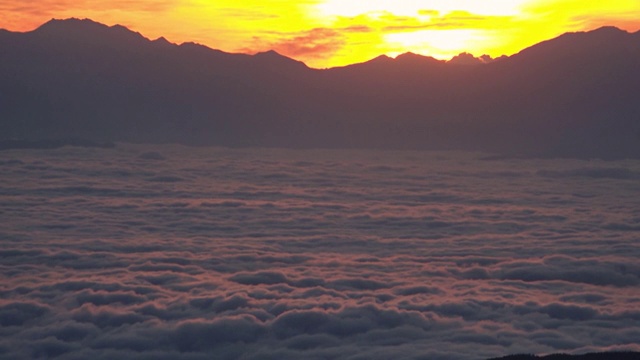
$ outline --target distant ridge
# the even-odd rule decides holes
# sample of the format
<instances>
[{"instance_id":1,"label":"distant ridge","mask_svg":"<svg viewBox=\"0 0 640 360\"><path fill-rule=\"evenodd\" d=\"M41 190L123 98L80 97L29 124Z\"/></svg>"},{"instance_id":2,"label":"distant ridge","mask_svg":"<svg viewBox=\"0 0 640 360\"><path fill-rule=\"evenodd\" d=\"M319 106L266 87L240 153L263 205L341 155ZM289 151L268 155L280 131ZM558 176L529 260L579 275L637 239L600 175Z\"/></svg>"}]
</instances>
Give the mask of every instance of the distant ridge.
<instances>
[{"instance_id":1,"label":"distant ridge","mask_svg":"<svg viewBox=\"0 0 640 360\"><path fill-rule=\"evenodd\" d=\"M231 146L413 149L442 150L452 149L494 152L506 156L640 158L640 32L630 33L611 27L564 35L530 47L513 56L493 59L462 54L449 62L409 53L393 58L382 56L360 64L323 70L309 68L304 64L272 51L253 55L232 54L193 43L173 44L163 38L151 40L122 26L107 26L88 19L52 20L27 33L0 32L0 140L18 138L31 140L81 138L96 141L119 141Z\"/></svg>"},{"instance_id":2,"label":"distant ridge","mask_svg":"<svg viewBox=\"0 0 640 360\"><path fill-rule=\"evenodd\" d=\"M108 26L89 19L80 19L73 18L65 20L53 19L38 27L33 33L53 39L60 38L83 40L97 40L109 38L116 40L114 35L118 36L117 41L130 40L148 40L138 32L134 32L125 27L120 25Z\"/></svg>"}]
</instances>

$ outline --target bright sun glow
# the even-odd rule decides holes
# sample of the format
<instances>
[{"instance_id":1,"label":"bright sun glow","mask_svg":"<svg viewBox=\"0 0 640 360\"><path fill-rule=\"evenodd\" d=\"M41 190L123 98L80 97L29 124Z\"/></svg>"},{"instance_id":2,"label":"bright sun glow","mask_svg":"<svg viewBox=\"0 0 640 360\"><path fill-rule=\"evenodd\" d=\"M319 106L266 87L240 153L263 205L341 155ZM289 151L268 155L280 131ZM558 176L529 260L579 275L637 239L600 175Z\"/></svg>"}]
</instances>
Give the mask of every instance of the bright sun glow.
<instances>
[{"instance_id":1,"label":"bright sun glow","mask_svg":"<svg viewBox=\"0 0 640 360\"><path fill-rule=\"evenodd\" d=\"M339 16L352 17L368 13L385 12L389 12L399 16L417 16L420 12L427 11L436 11L442 14L449 13L455 11L465 11L480 15L488 15L499 16L516 15L520 13L520 7L531 0L486 0L482 1L474 0L428 0L424 1L406 0L353 0L349 1L339 0L326 0L317 6L320 12L324 16Z\"/></svg>"},{"instance_id":2,"label":"bright sun glow","mask_svg":"<svg viewBox=\"0 0 640 360\"><path fill-rule=\"evenodd\" d=\"M318 68L340 66L369 60L382 54L393 55L410 52L446 59L463 52L468 52L476 56L487 54L492 56L511 55L527 47L567 32L590 30L609 24L633 32L640 30L640 0L347 0L310 0L296 1L274 0L120 0L116 1L100 0L81 1L63 0L30 1L20 0L0 0L0 28L17 31L29 31L53 18L88 18L110 25L121 24L150 38L164 36L172 42L195 41L223 51L249 53L273 50Z\"/></svg>"},{"instance_id":3,"label":"bright sun glow","mask_svg":"<svg viewBox=\"0 0 640 360\"><path fill-rule=\"evenodd\" d=\"M410 49L417 49L416 53L432 56L441 59L448 59L460 53L460 49L467 49L473 47L473 44L483 39L482 34L474 30L423 30L421 31L397 33L389 34L385 36L385 41L391 45L399 48Z\"/></svg>"}]
</instances>

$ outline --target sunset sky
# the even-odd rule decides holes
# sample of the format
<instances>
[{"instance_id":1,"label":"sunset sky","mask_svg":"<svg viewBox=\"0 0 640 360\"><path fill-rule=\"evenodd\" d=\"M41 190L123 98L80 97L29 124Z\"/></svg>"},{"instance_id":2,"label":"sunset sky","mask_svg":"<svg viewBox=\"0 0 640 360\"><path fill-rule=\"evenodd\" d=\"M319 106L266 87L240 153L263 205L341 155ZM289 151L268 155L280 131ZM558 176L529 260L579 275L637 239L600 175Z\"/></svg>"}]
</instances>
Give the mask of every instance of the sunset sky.
<instances>
[{"instance_id":1,"label":"sunset sky","mask_svg":"<svg viewBox=\"0 0 640 360\"><path fill-rule=\"evenodd\" d=\"M589 30L605 25L613 25L629 31L640 30L640 0L423 0L312 0L294 1L272 0L219 0L215 1L195 0L44 0L31 1L17 0L3 0L0 4L0 28L16 31L30 31L52 18L88 18L110 25L121 24L150 38L164 37L173 42L194 41L223 51L253 53L272 49L318 68L338 66L365 61L382 54L394 56L408 51L447 60L465 50L477 56L487 54L494 57L513 54L526 47L569 31Z\"/></svg>"}]
</instances>

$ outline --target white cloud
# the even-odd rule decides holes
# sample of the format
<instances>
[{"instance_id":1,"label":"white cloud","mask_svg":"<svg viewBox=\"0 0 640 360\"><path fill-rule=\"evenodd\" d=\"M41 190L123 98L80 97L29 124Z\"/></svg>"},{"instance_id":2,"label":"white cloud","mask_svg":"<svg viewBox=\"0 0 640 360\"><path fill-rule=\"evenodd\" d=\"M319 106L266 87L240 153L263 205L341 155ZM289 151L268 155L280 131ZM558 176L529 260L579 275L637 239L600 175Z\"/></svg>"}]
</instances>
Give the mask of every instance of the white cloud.
<instances>
[{"instance_id":1,"label":"white cloud","mask_svg":"<svg viewBox=\"0 0 640 360\"><path fill-rule=\"evenodd\" d=\"M68 148L52 151L10 151L1 153L0 249L0 358L25 359L36 357L150 359L203 359L215 354L230 359L398 358L473 359L519 353L578 352L614 349L640 349L637 339L640 317L637 290L640 285L637 232L640 205L636 181L640 163L633 161L597 164L574 160L513 160L479 161L475 154L344 151L242 150L122 145L113 150Z\"/></svg>"}]
</instances>

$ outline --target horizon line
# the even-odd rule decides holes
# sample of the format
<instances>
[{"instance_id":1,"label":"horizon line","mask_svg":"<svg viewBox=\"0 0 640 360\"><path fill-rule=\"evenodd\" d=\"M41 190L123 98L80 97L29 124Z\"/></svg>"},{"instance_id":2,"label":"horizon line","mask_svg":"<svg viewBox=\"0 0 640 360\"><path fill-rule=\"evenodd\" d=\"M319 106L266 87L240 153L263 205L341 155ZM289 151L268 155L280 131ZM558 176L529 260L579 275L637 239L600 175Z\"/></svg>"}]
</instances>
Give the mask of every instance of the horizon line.
<instances>
[{"instance_id":1,"label":"horizon line","mask_svg":"<svg viewBox=\"0 0 640 360\"><path fill-rule=\"evenodd\" d=\"M175 46L192 45L201 46L213 51L218 51L232 55L239 55L256 56L256 55L273 53L284 58L304 64L307 68L317 70L326 70L343 68L355 65L365 64L381 58L386 58L392 60L396 60L402 56L411 55L440 62L443 64L450 64L457 58L462 57L471 58L478 61L474 64L481 65L490 63L514 56L529 48L558 38L568 34L581 34L593 32L604 29L615 29L621 32L631 35L636 34L640 34L640 29L634 32L631 32L614 25L603 25L587 30L565 32L557 36L538 42L533 45L525 47L514 53L509 55L505 54L495 57L485 54L477 56L466 50L459 53L448 59L440 59L430 55L426 55L414 52L409 50L405 52L394 55L386 53L382 53L367 60L348 64L329 67L312 67L302 60L281 53L274 49L252 52L230 51L215 48L209 45L193 41L175 42L168 39L163 35L156 38L151 38L140 32L128 26L119 23L109 24L97 21L90 18L71 17L67 18L52 18L31 30L21 31L16 31L5 28L0 29L11 33L24 34L32 33L37 31L46 25L55 22L68 22L72 21L87 22L103 26L110 29L117 28L123 28L132 33L137 34L149 42L154 42L163 40L170 44ZM453 63L453 65L474 65L470 64Z\"/></svg>"}]
</instances>

